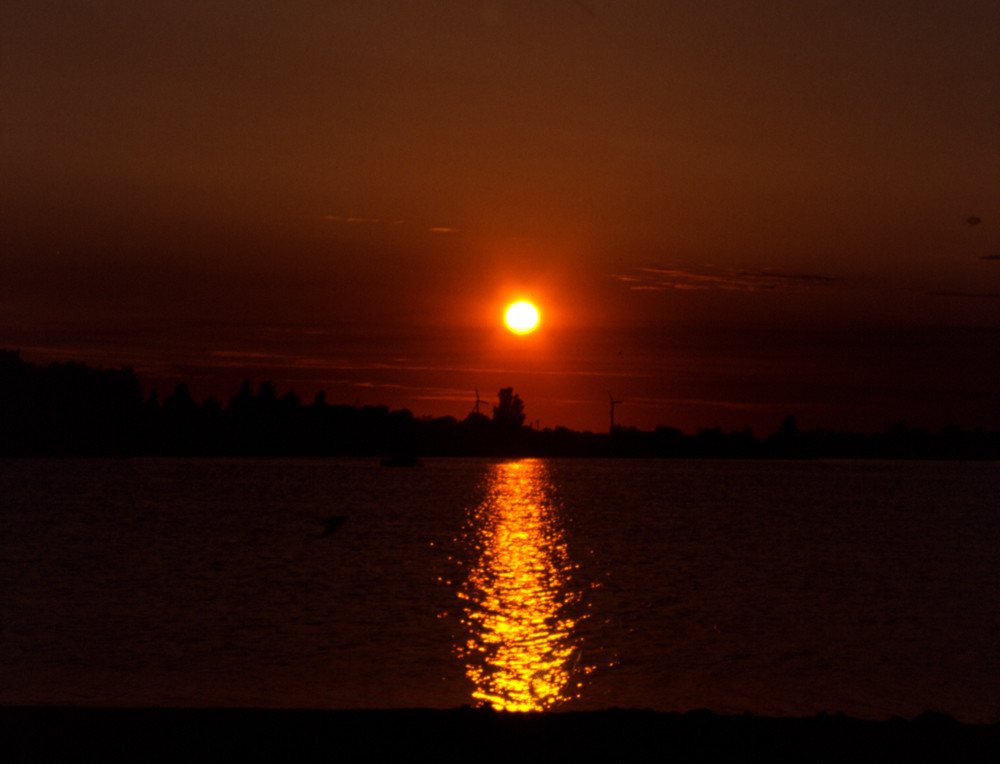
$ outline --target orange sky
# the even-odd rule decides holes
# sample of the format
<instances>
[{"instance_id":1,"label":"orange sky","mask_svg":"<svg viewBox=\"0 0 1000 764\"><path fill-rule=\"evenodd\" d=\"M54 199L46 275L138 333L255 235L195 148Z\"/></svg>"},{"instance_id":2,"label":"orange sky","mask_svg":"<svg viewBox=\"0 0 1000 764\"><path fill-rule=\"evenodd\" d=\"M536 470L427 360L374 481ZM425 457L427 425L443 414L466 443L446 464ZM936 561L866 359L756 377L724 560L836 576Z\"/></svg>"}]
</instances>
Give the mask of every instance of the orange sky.
<instances>
[{"instance_id":1,"label":"orange sky","mask_svg":"<svg viewBox=\"0 0 1000 764\"><path fill-rule=\"evenodd\" d=\"M419 415L467 415L478 389L485 400L511 384L541 426L606 429L608 391L623 400L615 419L625 425L772 429L790 412L805 426L880 429L899 419L925 425L1000 426L1000 84L1000 6L990 0L814 4L786 2L292 2L266 7L233 2L47 3L8 1L1 7L0 347L19 348L30 362L75 359L107 366L129 364L162 394L183 379L200 395L234 393L244 376L340 401L407 406ZM544 316L539 332L517 339L502 330L502 308L520 295L536 298Z\"/></svg>"}]
</instances>

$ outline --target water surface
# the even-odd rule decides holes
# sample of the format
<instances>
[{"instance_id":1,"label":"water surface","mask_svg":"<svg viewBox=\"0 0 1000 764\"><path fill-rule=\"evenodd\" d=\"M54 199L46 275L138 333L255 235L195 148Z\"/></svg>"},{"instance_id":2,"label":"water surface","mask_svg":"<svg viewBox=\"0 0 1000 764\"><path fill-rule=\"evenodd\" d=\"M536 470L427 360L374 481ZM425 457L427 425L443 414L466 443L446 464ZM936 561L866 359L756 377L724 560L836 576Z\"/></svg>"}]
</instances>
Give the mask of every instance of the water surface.
<instances>
[{"instance_id":1,"label":"water surface","mask_svg":"<svg viewBox=\"0 0 1000 764\"><path fill-rule=\"evenodd\" d=\"M422 469L388 469L366 460L84 460L13 460L0 464L0 703L341 708L450 707L479 702L562 708L634 707L798 715L829 711L876 719L940 709L966 721L1000 721L998 642L1000 620L1000 524L994 504L1000 492L1000 466L993 463L791 462L573 460L429 460ZM347 517L339 531L323 535L332 515Z\"/></svg>"}]
</instances>

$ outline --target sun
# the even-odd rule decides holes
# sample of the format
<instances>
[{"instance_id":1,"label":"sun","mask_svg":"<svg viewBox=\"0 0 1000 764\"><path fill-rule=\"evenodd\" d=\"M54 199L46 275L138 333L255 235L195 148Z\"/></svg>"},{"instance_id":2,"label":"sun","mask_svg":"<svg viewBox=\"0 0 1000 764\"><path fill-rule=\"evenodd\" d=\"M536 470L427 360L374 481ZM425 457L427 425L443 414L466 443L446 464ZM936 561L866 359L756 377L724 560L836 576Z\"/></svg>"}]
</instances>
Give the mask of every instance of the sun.
<instances>
[{"instance_id":1,"label":"sun","mask_svg":"<svg viewBox=\"0 0 1000 764\"><path fill-rule=\"evenodd\" d=\"M508 328L516 334L526 334L532 332L538 325L539 317L537 309L529 302L520 301L512 304L506 309L505 320Z\"/></svg>"}]
</instances>

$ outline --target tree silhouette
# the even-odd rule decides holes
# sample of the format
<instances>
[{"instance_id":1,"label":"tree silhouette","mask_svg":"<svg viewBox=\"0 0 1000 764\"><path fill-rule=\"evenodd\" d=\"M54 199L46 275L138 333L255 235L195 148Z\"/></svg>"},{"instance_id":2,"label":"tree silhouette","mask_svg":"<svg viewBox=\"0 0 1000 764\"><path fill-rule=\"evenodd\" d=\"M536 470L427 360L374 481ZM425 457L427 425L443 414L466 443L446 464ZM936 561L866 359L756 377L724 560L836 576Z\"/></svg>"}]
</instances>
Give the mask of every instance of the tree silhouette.
<instances>
[{"instance_id":1,"label":"tree silhouette","mask_svg":"<svg viewBox=\"0 0 1000 764\"><path fill-rule=\"evenodd\" d=\"M759 440L750 429L725 433L721 427L701 428L690 436L673 427L657 427L654 432L618 427L611 433L574 432L562 427L544 430L525 428L524 404L510 387L501 389L492 418L473 412L461 423L452 418L418 419L408 410L391 411L385 406L330 405L322 392L306 406L292 389L280 396L273 382L262 382L256 392L247 379L226 406L211 397L199 404L183 381L163 400L154 392L144 401L140 384L131 369L105 370L74 362L36 366L22 360L17 351L0 350L0 456L138 455L355 456L413 455L426 456L598 456L637 457L1000 459L1000 430L964 430L951 425L934 434L898 421L888 432L868 434L823 430L801 430L794 416L785 417L776 433Z\"/></svg>"},{"instance_id":2,"label":"tree silhouette","mask_svg":"<svg viewBox=\"0 0 1000 764\"><path fill-rule=\"evenodd\" d=\"M525 418L523 403L518 395L514 394L512 387L499 389L499 405L493 408L493 420L498 426L514 428L522 426Z\"/></svg>"}]
</instances>

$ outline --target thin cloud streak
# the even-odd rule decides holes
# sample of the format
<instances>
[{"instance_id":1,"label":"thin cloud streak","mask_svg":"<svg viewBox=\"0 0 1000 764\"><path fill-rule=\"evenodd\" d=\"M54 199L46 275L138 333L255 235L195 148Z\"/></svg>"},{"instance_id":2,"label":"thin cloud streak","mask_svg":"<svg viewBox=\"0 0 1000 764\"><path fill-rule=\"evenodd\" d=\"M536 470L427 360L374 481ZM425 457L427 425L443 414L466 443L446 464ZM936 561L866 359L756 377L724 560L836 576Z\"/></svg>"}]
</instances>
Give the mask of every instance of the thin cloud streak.
<instances>
[{"instance_id":1,"label":"thin cloud streak","mask_svg":"<svg viewBox=\"0 0 1000 764\"><path fill-rule=\"evenodd\" d=\"M327 214L322 216L323 220L331 222L358 225L365 225L400 226L405 225L407 221L403 219L357 216L346 216ZM432 233L458 233L462 230L453 226L436 225L427 227L428 231Z\"/></svg>"},{"instance_id":2,"label":"thin cloud streak","mask_svg":"<svg viewBox=\"0 0 1000 764\"><path fill-rule=\"evenodd\" d=\"M324 220L354 224L374 224L396 222L404 222L402 221L388 221L381 218L369 217L325 215L323 215Z\"/></svg>"},{"instance_id":3,"label":"thin cloud streak","mask_svg":"<svg viewBox=\"0 0 1000 764\"><path fill-rule=\"evenodd\" d=\"M239 359L256 361L267 360L269 369L357 371L383 371L434 372L480 374L518 374L523 373L516 370L498 367L464 367L447 365L417 364L370 361L354 362L347 360L335 360L311 358L300 358L280 354L236 351L208 351L208 355L232 360L208 364L220 368L240 367ZM578 369L556 369L542 370L534 369L529 374L544 376L603 377L647 378L652 375L634 372L594 371Z\"/></svg>"},{"instance_id":4,"label":"thin cloud streak","mask_svg":"<svg viewBox=\"0 0 1000 764\"><path fill-rule=\"evenodd\" d=\"M963 298L995 299L1000 298L1000 293L996 292L985 292L981 293L971 292L946 291L927 292L928 296L938 297Z\"/></svg>"},{"instance_id":5,"label":"thin cloud streak","mask_svg":"<svg viewBox=\"0 0 1000 764\"><path fill-rule=\"evenodd\" d=\"M719 269L709 266L700 269L639 267L626 274L615 274L611 277L628 285L631 291L701 290L752 291L801 291L814 288L824 288L842 281L838 278L815 274L801 273L787 273L766 269L752 270L730 269Z\"/></svg>"},{"instance_id":6,"label":"thin cloud streak","mask_svg":"<svg viewBox=\"0 0 1000 764\"><path fill-rule=\"evenodd\" d=\"M659 398L637 397L625 401L625 404L632 404L638 406L673 409L679 406L707 406L738 410L768 410L774 408L774 404L770 402L759 403L744 401L735 401L689 398Z\"/></svg>"}]
</instances>

